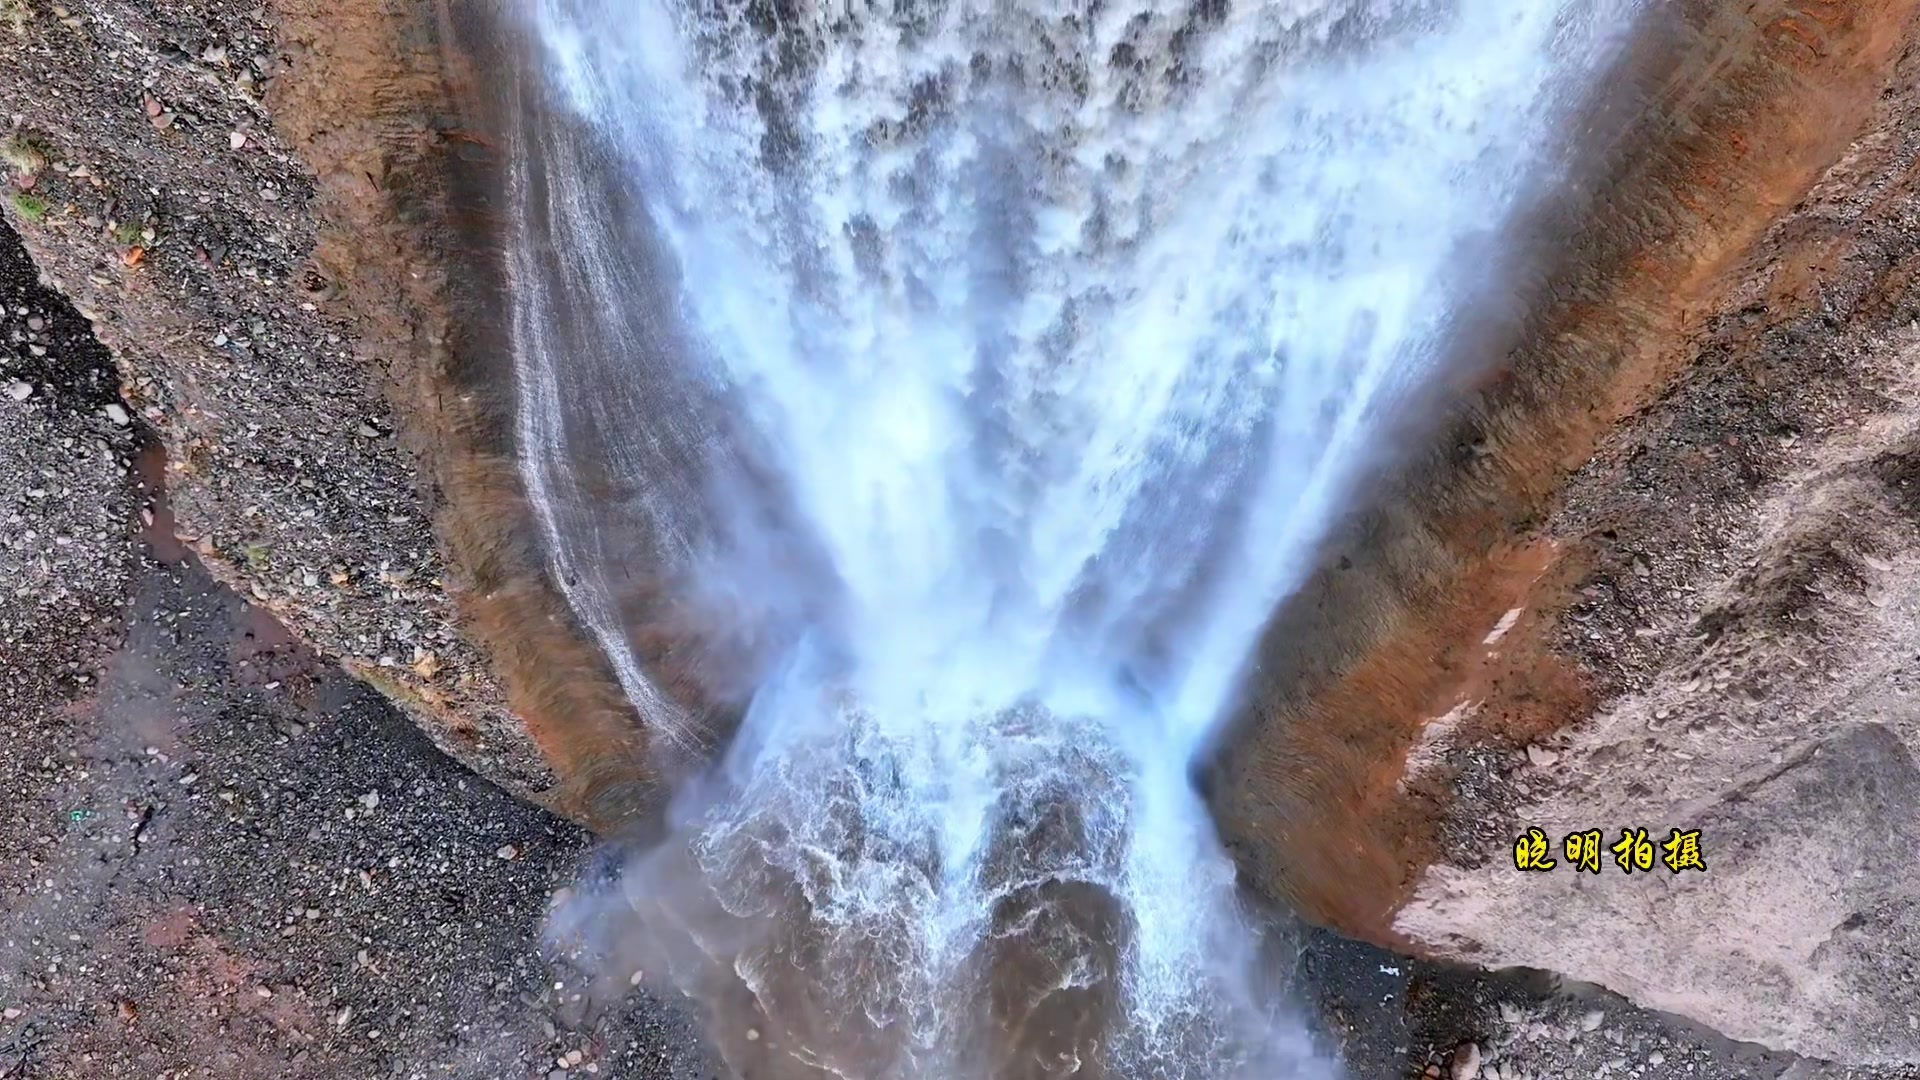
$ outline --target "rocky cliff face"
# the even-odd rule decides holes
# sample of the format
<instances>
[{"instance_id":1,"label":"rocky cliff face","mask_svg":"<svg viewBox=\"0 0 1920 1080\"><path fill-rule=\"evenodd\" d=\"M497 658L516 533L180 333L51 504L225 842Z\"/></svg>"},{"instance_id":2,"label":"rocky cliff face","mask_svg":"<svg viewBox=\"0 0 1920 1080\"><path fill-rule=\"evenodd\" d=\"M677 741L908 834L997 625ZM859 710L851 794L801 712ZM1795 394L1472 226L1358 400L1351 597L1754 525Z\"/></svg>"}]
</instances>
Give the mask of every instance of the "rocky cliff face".
<instances>
[{"instance_id":1,"label":"rocky cliff face","mask_svg":"<svg viewBox=\"0 0 1920 1080\"><path fill-rule=\"evenodd\" d=\"M1435 455L1408 468L1332 552L1315 589L1277 622L1247 729L1213 781L1225 831L1265 886L1356 935L1481 965L1539 967L1597 983L1743 1038L1846 1062L1918 1061L1908 841L1912 780L1910 563L1917 535L1911 484L1916 178L1914 4L1782 4L1683 7L1675 52L1649 66L1633 147L1578 229L1506 363L1473 395ZM1604 851L1599 875L1571 870L1562 839L1599 828L1610 848L1625 828L1701 830L1708 871L1625 875ZM1514 839L1539 826L1560 866L1547 874L1516 870Z\"/></svg>"},{"instance_id":2,"label":"rocky cliff face","mask_svg":"<svg viewBox=\"0 0 1920 1080\"><path fill-rule=\"evenodd\" d=\"M1745 1038L1845 1061L1920 1061L1920 1001L1914 1001L1914 676L1920 513L1912 373L1920 345L1920 105L1912 0L1676 4L1594 125L1621 136L1595 151L1596 189L1541 225L1544 256L1519 320L1473 339L1491 362L1424 455L1381 483L1301 600L1275 620L1245 718L1208 782L1223 828L1253 883L1345 933L1442 957L1562 971ZM519 489L498 335L484 85L499 71L464 27L478 9L369 0L278 0L241 17L226 5L0 2L10 222L114 354L130 410L160 437L180 533L218 574L408 710L444 749L506 786L607 829L641 817L656 798L644 729L550 588ZM1707 873L1521 873L1512 866L1515 835L1627 827L1701 829Z\"/></svg>"},{"instance_id":3,"label":"rocky cliff face","mask_svg":"<svg viewBox=\"0 0 1920 1080\"><path fill-rule=\"evenodd\" d=\"M1920 1061L1920 922L1915 918L1916 704L1920 450L1915 375L1920 369L1920 188L1920 125L1916 121L1914 54L1907 54L1858 140L1757 246L1722 307L1694 338L1691 366L1603 441L1597 455L1567 483L1547 528L1560 549L1582 560L1557 597L1534 590L1511 601L1602 701L1522 752L1513 742L1456 743L1434 727L1432 749L1465 765L1471 793L1452 812L1476 842L1455 844L1421 874L1394 927L1421 947L1486 964L1551 967L1747 1039L1845 1062ZM1708 872L1624 877L1607 857L1602 875L1517 873L1500 839L1534 825L1556 839L1578 828L1605 828L1610 844L1624 825L1701 830ZM1464 730L1502 702L1498 686L1466 690L1457 700ZM1490 667L1511 645L1503 640L1484 648Z\"/></svg>"}]
</instances>

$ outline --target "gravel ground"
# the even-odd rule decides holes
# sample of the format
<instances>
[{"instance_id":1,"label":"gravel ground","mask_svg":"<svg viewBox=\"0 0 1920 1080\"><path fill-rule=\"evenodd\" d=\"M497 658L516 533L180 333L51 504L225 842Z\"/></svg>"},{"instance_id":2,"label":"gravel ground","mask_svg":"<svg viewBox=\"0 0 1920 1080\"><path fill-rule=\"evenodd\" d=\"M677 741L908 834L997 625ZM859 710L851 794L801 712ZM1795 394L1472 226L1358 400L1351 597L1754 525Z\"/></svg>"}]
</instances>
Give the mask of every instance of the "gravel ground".
<instances>
[{"instance_id":1,"label":"gravel ground","mask_svg":"<svg viewBox=\"0 0 1920 1080\"><path fill-rule=\"evenodd\" d=\"M0 1008L0 1077L695 1077L711 1075L682 1014L637 989L599 996L541 940L548 899L581 873L590 840L581 830L510 796L445 756L376 693L317 660L261 609L232 595L164 534L171 515L142 485L158 459L136 452L144 434L118 419L109 361L74 312L40 287L14 236L0 229L0 294L7 306L0 391L0 655L1 791L13 810L0 821Z\"/></svg>"},{"instance_id":2,"label":"gravel ground","mask_svg":"<svg viewBox=\"0 0 1920 1080\"><path fill-rule=\"evenodd\" d=\"M82 661L99 652L101 635L112 635L115 610L126 590L132 551L127 523L134 514L128 471L133 439L120 410L108 360L84 321L42 289L15 236L0 226L0 645L8 662L0 673L0 710L32 710L82 686L92 677Z\"/></svg>"},{"instance_id":3,"label":"gravel ground","mask_svg":"<svg viewBox=\"0 0 1920 1080\"><path fill-rule=\"evenodd\" d=\"M436 547L420 463L387 391L415 377L404 356L364 338L323 263L315 175L275 122L327 125L328 119L270 111L269 100L297 97L290 69L313 50L280 37L279 4L166 0L0 1L0 210L45 272L87 317L114 355L126 409L168 449L171 491L182 526L215 576L271 609L325 654L381 683L450 752L530 796L552 782L479 651L456 628L455 593L462 584ZM381 87L339 88L350 101L383 99ZM383 240L362 234L361 248L383 251Z\"/></svg>"}]
</instances>

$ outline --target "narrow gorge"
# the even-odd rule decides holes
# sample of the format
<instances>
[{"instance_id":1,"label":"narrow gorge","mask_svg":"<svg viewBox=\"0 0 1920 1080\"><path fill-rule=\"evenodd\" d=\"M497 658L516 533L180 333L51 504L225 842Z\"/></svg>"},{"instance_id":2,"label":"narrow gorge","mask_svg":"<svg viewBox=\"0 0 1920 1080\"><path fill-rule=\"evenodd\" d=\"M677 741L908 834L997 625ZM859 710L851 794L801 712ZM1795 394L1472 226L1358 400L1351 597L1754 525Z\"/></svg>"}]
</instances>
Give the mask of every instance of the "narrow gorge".
<instances>
[{"instance_id":1,"label":"narrow gorge","mask_svg":"<svg viewBox=\"0 0 1920 1080\"><path fill-rule=\"evenodd\" d=\"M1768 1052L1870 1070L1920 1064L1912 835L1920 803L1911 669L1920 601L1913 364L1920 341L1920 108L1913 0L1279 0L1251 5L699 4L605 0L427 4L274 0L257 12L21 0L6 21L10 227L114 357L126 425L163 455L168 518L185 551L317 657L381 692L453 760L600 838L540 922L597 993L685 996L723 1067L745 1077L1339 1077L1411 1050L1368 1034L1327 982L1417 971L1361 1011L1417 1027L1455 971L1548 972L1567 995L1608 993ZM1520 873L1515 836L1699 828L1706 874ZM1490 1004L1432 1060L1524 1058ZM1329 977L1342 938L1377 951Z\"/></svg>"}]
</instances>

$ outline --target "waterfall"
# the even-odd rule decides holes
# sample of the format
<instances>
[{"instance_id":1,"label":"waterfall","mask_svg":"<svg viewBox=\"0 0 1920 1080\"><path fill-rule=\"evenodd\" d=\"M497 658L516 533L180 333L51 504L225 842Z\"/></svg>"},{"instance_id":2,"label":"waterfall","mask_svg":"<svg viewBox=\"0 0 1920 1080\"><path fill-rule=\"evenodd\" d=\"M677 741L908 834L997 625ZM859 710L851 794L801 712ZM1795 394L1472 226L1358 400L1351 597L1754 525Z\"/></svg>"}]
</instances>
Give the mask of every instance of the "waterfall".
<instances>
[{"instance_id":1,"label":"waterfall","mask_svg":"<svg viewBox=\"0 0 1920 1080\"><path fill-rule=\"evenodd\" d=\"M1435 379L1462 313L1501 289L1504 230L1564 176L1574 116L1619 49L1639 0L847 0L540 0L525 6L548 114L514 133L512 293L524 468L563 589L662 741L699 755L699 725L651 680L632 614L656 583L730 644L743 719L709 772L678 795L667 840L631 857L611 919L714 1009L733 1008L770 1075L1272 1077L1331 1075L1270 973L1189 772L1208 733L1228 710L1263 623L1312 568L1312 557L1411 395Z\"/></svg>"}]
</instances>

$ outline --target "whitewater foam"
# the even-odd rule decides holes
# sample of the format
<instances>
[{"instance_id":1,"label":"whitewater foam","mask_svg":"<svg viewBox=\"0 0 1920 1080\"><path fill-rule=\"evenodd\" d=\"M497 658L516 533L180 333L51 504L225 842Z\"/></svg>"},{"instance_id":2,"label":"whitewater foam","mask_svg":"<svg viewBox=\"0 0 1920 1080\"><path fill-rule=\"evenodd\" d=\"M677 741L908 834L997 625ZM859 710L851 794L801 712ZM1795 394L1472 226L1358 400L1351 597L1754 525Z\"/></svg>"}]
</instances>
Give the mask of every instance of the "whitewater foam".
<instances>
[{"instance_id":1,"label":"whitewater foam","mask_svg":"<svg viewBox=\"0 0 1920 1080\"><path fill-rule=\"evenodd\" d=\"M609 575L593 571L605 537L575 472L583 412L603 442L658 441L663 424L701 452L697 482L645 475L666 453L624 459L630 516L656 524L647 555L693 591L757 598L728 610L774 641L741 728L713 774L680 797L672 839L629 868L627 898L672 933L718 941L709 918L757 928L696 952L749 987L795 1061L846 1075L959 1076L1013 1068L981 1039L1045 1046L1046 1070L1165 1077L1311 1076L1327 1068L1251 963L1253 933L1188 772L1273 608L1295 589L1396 410L1435 374L1462 306L1501 284L1500 234L1565 168L1564 125L1615 55L1637 0L1331 0L825 4L543 0L529 14L558 105L591 133L590 151L549 130L520 132L519 212L564 236L568 305L523 251L513 285L526 469L560 576L645 716L672 732L680 721L636 660ZM557 348L558 319L618 319L631 302L610 267L638 258L630 232L649 235L675 326L670 351L623 326L598 349ZM642 225L623 233L560 175L564 167L614 169L631 188ZM1061 993L1111 1008L1097 1035L1042 1035L1015 1021ZM682 414L645 390L664 385L705 404ZM566 389L626 384L617 401L574 399ZM769 558L783 544L819 557Z\"/></svg>"}]
</instances>

